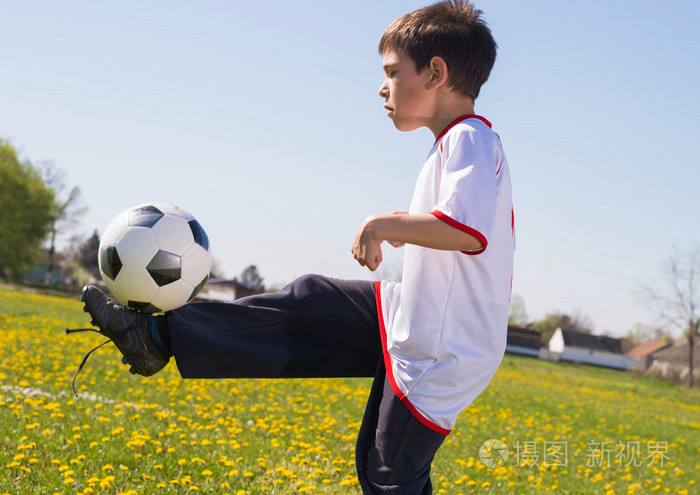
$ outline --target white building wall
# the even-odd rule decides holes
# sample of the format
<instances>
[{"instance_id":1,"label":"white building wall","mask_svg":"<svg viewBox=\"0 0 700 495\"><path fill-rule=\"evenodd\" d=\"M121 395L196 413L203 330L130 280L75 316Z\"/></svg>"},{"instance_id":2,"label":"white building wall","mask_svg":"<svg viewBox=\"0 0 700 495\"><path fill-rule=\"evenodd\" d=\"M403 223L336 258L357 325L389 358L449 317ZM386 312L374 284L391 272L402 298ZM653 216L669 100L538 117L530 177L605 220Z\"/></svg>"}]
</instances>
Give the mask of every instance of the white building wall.
<instances>
[{"instance_id":1,"label":"white building wall","mask_svg":"<svg viewBox=\"0 0 700 495\"><path fill-rule=\"evenodd\" d=\"M562 332L560 328L557 328L548 343L548 347L551 352L562 353L564 350L565 345Z\"/></svg>"},{"instance_id":2,"label":"white building wall","mask_svg":"<svg viewBox=\"0 0 700 495\"><path fill-rule=\"evenodd\" d=\"M206 286L198 295L199 298L217 301L228 302L234 300L235 296L235 292L232 288L226 287Z\"/></svg>"},{"instance_id":3,"label":"white building wall","mask_svg":"<svg viewBox=\"0 0 700 495\"><path fill-rule=\"evenodd\" d=\"M535 349L517 345L507 344L506 348L506 352L523 355L527 355L537 357L539 356L539 349Z\"/></svg>"},{"instance_id":4,"label":"white building wall","mask_svg":"<svg viewBox=\"0 0 700 495\"><path fill-rule=\"evenodd\" d=\"M566 361L610 367L622 369L632 369L636 368L637 364L635 360L624 355L608 352L575 347L567 346L561 354L560 359Z\"/></svg>"},{"instance_id":5,"label":"white building wall","mask_svg":"<svg viewBox=\"0 0 700 495\"><path fill-rule=\"evenodd\" d=\"M539 358L551 361L559 361L560 355L560 353L555 352L551 351L546 347L541 347L539 350Z\"/></svg>"}]
</instances>

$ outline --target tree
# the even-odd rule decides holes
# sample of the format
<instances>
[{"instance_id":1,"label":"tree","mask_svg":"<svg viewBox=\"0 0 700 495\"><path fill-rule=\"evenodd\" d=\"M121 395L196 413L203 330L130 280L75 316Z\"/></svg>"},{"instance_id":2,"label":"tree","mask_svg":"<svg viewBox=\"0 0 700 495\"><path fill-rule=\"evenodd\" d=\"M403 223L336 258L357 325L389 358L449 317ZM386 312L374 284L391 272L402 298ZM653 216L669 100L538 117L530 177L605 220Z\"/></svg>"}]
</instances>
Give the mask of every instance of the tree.
<instances>
[{"instance_id":1,"label":"tree","mask_svg":"<svg viewBox=\"0 0 700 495\"><path fill-rule=\"evenodd\" d=\"M681 254L674 245L672 253L662 263L662 277L663 282L652 287L644 285L639 286L636 294L639 302L655 314L659 319L673 327L678 328L687 340L689 349L689 387L693 388L694 380L694 344L700 333L700 266L700 243L686 252Z\"/></svg>"},{"instance_id":2,"label":"tree","mask_svg":"<svg viewBox=\"0 0 700 495\"><path fill-rule=\"evenodd\" d=\"M52 220L49 233L49 247L47 265L47 284L50 279L51 273L54 267L55 246L57 238L61 236L65 231L75 227L79 223L79 219L84 215L88 208L80 205L81 199L81 192L79 187L74 186L66 194L65 172L59 169L52 162L46 162L41 165L41 172L44 182L54 191L55 199L54 208L52 214Z\"/></svg>"},{"instance_id":3,"label":"tree","mask_svg":"<svg viewBox=\"0 0 700 495\"><path fill-rule=\"evenodd\" d=\"M37 169L28 161L21 162L14 147L0 138L0 276L10 277L16 280L37 260L40 252L41 241L45 238L50 228L55 204L53 190L43 182Z\"/></svg>"},{"instance_id":4,"label":"tree","mask_svg":"<svg viewBox=\"0 0 700 495\"><path fill-rule=\"evenodd\" d=\"M525 300L520 296L515 293L511 299L509 317L508 321L508 325L522 326L528 323L528 317L525 306Z\"/></svg>"},{"instance_id":5,"label":"tree","mask_svg":"<svg viewBox=\"0 0 700 495\"><path fill-rule=\"evenodd\" d=\"M545 314L545 317L533 324L533 328L539 331L541 335L541 342L547 343L557 328L584 333L592 333L592 324L589 317L583 315L578 311L572 315L557 311Z\"/></svg>"},{"instance_id":6,"label":"tree","mask_svg":"<svg viewBox=\"0 0 700 495\"><path fill-rule=\"evenodd\" d=\"M239 278L239 282L246 287L252 290L260 292L264 292L265 288L263 281L259 274L256 265L250 265L241 272Z\"/></svg>"},{"instance_id":7,"label":"tree","mask_svg":"<svg viewBox=\"0 0 700 495\"><path fill-rule=\"evenodd\" d=\"M101 278L100 277L98 259L100 238L96 229L88 239L78 245L75 257L80 266L97 279Z\"/></svg>"}]
</instances>

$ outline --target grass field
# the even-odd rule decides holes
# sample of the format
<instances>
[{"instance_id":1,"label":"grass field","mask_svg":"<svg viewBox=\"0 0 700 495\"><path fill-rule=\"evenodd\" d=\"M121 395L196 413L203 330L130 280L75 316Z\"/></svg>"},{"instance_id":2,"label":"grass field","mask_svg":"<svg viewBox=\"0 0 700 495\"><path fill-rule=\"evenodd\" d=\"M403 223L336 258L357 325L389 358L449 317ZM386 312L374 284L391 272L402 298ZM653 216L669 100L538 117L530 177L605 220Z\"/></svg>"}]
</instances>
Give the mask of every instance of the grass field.
<instances>
[{"instance_id":1,"label":"grass field","mask_svg":"<svg viewBox=\"0 0 700 495\"><path fill-rule=\"evenodd\" d=\"M111 343L95 353L78 378L79 398L74 398L69 384L84 352L104 339L93 333L65 335L65 327L83 327L90 321L77 299L32 294L0 289L0 494L101 494L206 493L244 495L261 494L360 494L354 469L354 444L372 379L218 380L181 380L173 363L151 379L130 375L120 361ZM492 493L592 493L613 494L646 493L700 494L700 392L616 371L507 356L489 388L463 413L434 460L432 478L436 494ZM488 439L499 439L508 446L508 461L489 469L479 460L479 446Z\"/></svg>"}]
</instances>

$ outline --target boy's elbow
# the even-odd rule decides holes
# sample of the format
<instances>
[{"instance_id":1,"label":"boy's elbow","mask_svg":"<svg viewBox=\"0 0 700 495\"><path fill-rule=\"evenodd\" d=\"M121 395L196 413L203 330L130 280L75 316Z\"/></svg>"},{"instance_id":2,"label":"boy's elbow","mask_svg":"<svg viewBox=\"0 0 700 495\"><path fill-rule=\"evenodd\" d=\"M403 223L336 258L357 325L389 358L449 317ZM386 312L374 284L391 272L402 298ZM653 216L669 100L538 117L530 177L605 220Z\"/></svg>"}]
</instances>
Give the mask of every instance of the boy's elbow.
<instances>
[{"instance_id":1,"label":"boy's elbow","mask_svg":"<svg viewBox=\"0 0 700 495\"><path fill-rule=\"evenodd\" d=\"M458 222L438 211L437 213L433 212L431 218L436 230L430 233L433 237L443 239L443 243L448 243L449 247L442 247L442 249L455 249L467 254L478 254L486 249L488 243L485 235L473 228Z\"/></svg>"},{"instance_id":2,"label":"boy's elbow","mask_svg":"<svg viewBox=\"0 0 700 495\"><path fill-rule=\"evenodd\" d=\"M477 233L473 234L463 233L463 240L462 247L460 251L469 253L473 251L477 253L481 252L485 250L487 245L487 240L481 235Z\"/></svg>"}]
</instances>

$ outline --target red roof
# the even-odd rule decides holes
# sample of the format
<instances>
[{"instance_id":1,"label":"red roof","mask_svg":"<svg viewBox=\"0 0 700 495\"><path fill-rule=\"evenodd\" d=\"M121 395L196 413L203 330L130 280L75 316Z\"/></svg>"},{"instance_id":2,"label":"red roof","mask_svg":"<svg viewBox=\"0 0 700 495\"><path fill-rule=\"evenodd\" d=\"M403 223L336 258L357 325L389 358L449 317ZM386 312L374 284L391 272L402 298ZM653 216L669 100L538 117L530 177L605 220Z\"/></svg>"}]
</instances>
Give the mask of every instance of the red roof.
<instances>
[{"instance_id":1,"label":"red roof","mask_svg":"<svg viewBox=\"0 0 700 495\"><path fill-rule=\"evenodd\" d=\"M663 340L649 340L636 346L626 353L627 356L633 358L642 358L647 356L650 354L670 346L671 344L666 342Z\"/></svg>"}]
</instances>

